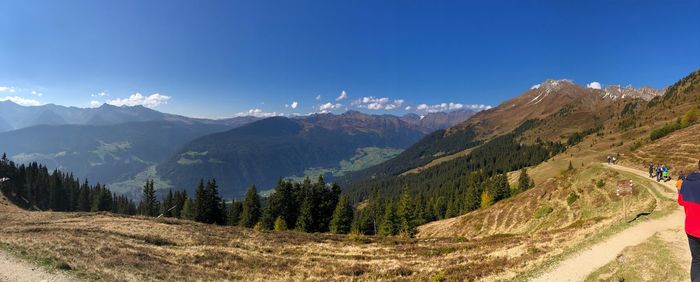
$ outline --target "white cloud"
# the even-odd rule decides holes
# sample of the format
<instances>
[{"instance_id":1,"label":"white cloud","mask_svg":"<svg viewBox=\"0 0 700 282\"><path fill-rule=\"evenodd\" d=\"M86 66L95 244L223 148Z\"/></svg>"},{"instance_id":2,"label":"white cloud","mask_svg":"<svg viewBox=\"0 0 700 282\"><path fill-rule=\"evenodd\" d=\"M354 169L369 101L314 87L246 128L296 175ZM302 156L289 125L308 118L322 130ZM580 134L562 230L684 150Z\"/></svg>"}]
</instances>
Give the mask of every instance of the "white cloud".
<instances>
[{"instance_id":1,"label":"white cloud","mask_svg":"<svg viewBox=\"0 0 700 282\"><path fill-rule=\"evenodd\" d=\"M316 100L320 100L321 99L321 95L317 95L315 98Z\"/></svg>"},{"instance_id":2,"label":"white cloud","mask_svg":"<svg viewBox=\"0 0 700 282\"><path fill-rule=\"evenodd\" d=\"M417 110L422 112L431 113L451 111L457 110L468 109L478 111L489 109L491 108L491 106L480 104L465 105L460 103L455 103L451 102L449 103L442 103L433 105L421 104L416 107Z\"/></svg>"},{"instance_id":3,"label":"white cloud","mask_svg":"<svg viewBox=\"0 0 700 282\"><path fill-rule=\"evenodd\" d=\"M594 81L586 85L588 89L589 88L594 89L598 89L598 90L602 89L602 85L598 82Z\"/></svg>"},{"instance_id":4,"label":"white cloud","mask_svg":"<svg viewBox=\"0 0 700 282\"><path fill-rule=\"evenodd\" d=\"M95 94L91 94L91 97L102 97L109 96L109 94L105 91L103 91Z\"/></svg>"},{"instance_id":5,"label":"white cloud","mask_svg":"<svg viewBox=\"0 0 700 282\"><path fill-rule=\"evenodd\" d=\"M329 102L319 106L319 111L324 112L322 113L328 112L332 110L340 109L342 106L342 104L338 103L334 104Z\"/></svg>"},{"instance_id":6,"label":"white cloud","mask_svg":"<svg viewBox=\"0 0 700 282\"><path fill-rule=\"evenodd\" d=\"M32 90L30 93L35 96L40 97L44 96L43 95L43 93Z\"/></svg>"},{"instance_id":7,"label":"white cloud","mask_svg":"<svg viewBox=\"0 0 700 282\"><path fill-rule=\"evenodd\" d=\"M121 99L108 100L106 103L111 105L118 106L135 106L140 105L145 107L152 108L159 106L161 104L165 104L172 97L156 93L149 96L144 96L139 93L135 93L127 98Z\"/></svg>"},{"instance_id":8,"label":"white cloud","mask_svg":"<svg viewBox=\"0 0 700 282\"><path fill-rule=\"evenodd\" d=\"M264 117L262 118L268 117L279 116L283 116L283 114L282 113L272 112L265 112L258 108L254 108L256 109L251 109L246 112L241 112L236 115L237 116L245 116Z\"/></svg>"},{"instance_id":9,"label":"white cloud","mask_svg":"<svg viewBox=\"0 0 700 282\"><path fill-rule=\"evenodd\" d=\"M364 97L352 102L351 105L360 108L364 108L372 110L392 110L400 108L406 101L402 99L396 99L392 100L386 97L380 98L376 98L372 96Z\"/></svg>"},{"instance_id":10,"label":"white cloud","mask_svg":"<svg viewBox=\"0 0 700 282\"><path fill-rule=\"evenodd\" d=\"M407 106L405 109L407 111L409 111L413 108L411 106Z\"/></svg>"},{"instance_id":11,"label":"white cloud","mask_svg":"<svg viewBox=\"0 0 700 282\"><path fill-rule=\"evenodd\" d=\"M347 94L346 91L343 90L341 93L335 100L338 101L342 100L347 98Z\"/></svg>"},{"instance_id":12,"label":"white cloud","mask_svg":"<svg viewBox=\"0 0 700 282\"><path fill-rule=\"evenodd\" d=\"M14 96L8 96L0 98L0 101L10 101L22 106L37 106L42 105L42 103L36 100L23 98L24 97Z\"/></svg>"},{"instance_id":13,"label":"white cloud","mask_svg":"<svg viewBox=\"0 0 700 282\"><path fill-rule=\"evenodd\" d=\"M531 89L536 89L540 88L541 84L536 84L534 85L529 89L533 90Z\"/></svg>"},{"instance_id":14,"label":"white cloud","mask_svg":"<svg viewBox=\"0 0 700 282\"><path fill-rule=\"evenodd\" d=\"M284 104L285 108L289 108L291 107L292 109L296 109L298 107L298 103L297 101L293 101L290 106L290 104L285 104L285 106Z\"/></svg>"},{"instance_id":15,"label":"white cloud","mask_svg":"<svg viewBox=\"0 0 700 282\"><path fill-rule=\"evenodd\" d=\"M96 108L97 107L101 106L102 103L101 102L96 100L92 100L91 102L90 100L90 107Z\"/></svg>"},{"instance_id":16,"label":"white cloud","mask_svg":"<svg viewBox=\"0 0 700 282\"><path fill-rule=\"evenodd\" d=\"M6 92L13 93L15 92L15 88L11 86L0 86L0 92Z\"/></svg>"}]
</instances>

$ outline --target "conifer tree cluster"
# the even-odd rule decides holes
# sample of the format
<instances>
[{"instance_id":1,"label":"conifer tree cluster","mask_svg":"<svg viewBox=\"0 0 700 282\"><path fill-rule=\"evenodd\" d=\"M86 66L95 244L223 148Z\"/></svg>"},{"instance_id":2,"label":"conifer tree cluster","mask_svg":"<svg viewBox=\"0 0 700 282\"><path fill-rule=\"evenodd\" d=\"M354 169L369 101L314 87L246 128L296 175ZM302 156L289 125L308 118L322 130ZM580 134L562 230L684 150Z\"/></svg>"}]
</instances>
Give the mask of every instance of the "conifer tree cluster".
<instances>
[{"instance_id":1,"label":"conifer tree cluster","mask_svg":"<svg viewBox=\"0 0 700 282\"><path fill-rule=\"evenodd\" d=\"M4 195L19 206L33 210L72 211L82 211L86 212L104 211L131 215L136 213L136 205L125 196L113 193L105 186L100 184L90 185L87 180L81 182L71 174L67 174L57 170L49 171L47 167L34 162L27 165L18 165L11 161L4 154L0 160L0 189Z\"/></svg>"}]
</instances>

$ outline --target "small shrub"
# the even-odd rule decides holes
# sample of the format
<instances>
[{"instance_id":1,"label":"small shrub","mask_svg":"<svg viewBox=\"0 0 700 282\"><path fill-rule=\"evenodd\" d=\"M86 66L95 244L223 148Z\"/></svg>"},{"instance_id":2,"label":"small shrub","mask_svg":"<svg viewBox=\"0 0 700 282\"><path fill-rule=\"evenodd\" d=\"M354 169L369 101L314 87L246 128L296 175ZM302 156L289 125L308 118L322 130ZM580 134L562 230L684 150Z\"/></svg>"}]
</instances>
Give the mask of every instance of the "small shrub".
<instances>
[{"instance_id":1,"label":"small shrub","mask_svg":"<svg viewBox=\"0 0 700 282\"><path fill-rule=\"evenodd\" d=\"M605 181L601 179L599 179L596 183L596 187L601 188L605 186Z\"/></svg>"},{"instance_id":2,"label":"small shrub","mask_svg":"<svg viewBox=\"0 0 700 282\"><path fill-rule=\"evenodd\" d=\"M167 239L152 235L149 235L145 236L144 241L149 244L157 246L171 246L175 245L175 243L168 240Z\"/></svg>"},{"instance_id":3,"label":"small shrub","mask_svg":"<svg viewBox=\"0 0 700 282\"><path fill-rule=\"evenodd\" d=\"M567 196L567 198L566 200L568 205L572 205L579 197L578 193L572 192Z\"/></svg>"},{"instance_id":4,"label":"small shrub","mask_svg":"<svg viewBox=\"0 0 700 282\"><path fill-rule=\"evenodd\" d=\"M444 271L440 271L436 273L431 277L431 281L434 282L442 282L446 281L446 280L445 276Z\"/></svg>"},{"instance_id":5,"label":"small shrub","mask_svg":"<svg viewBox=\"0 0 700 282\"><path fill-rule=\"evenodd\" d=\"M371 241L367 236L359 232L355 231L354 231L350 233L347 238L351 241L364 244L370 243Z\"/></svg>"},{"instance_id":6,"label":"small shrub","mask_svg":"<svg viewBox=\"0 0 700 282\"><path fill-rule=\"evenodd\" d=\"M643 144L642 140L638 140L634 142L633 142L631 146L630 145L630 150L631 152L635 151L640 148Z\"/></svg>"},{"instance_id":7,"label":"small shrub","mask_svg":"<svg viewBox=\"0 0 700 282\"><path fill-rule=\"evenodd\" d=\"M655 129L650 133L650 137L651 141L659 139L679 129L681 129L681 125L680 120L674 123L670 124L667 124L660 128Z\"/></svg>"},{"instance_id":8,"label":"small shrub","mask_svg":"<svg viewBox=\"0 0 700 282\"><path fill-rule=\"evenodd\" d=\"M344 269L341 273L348 276L355 276L353 277L361 276L369 270L367 266L362 264L355 264L348 268Z\"/></svg>"},{"instance_id":9,"label":"small shrub","mask_svg":"<svg viewBox=\"0 0 700 282\"><path fill-rule=\"evenodd\" d=\"M553 212L553 208L549 206L542 206L535 211L535 218L541 218Z\"/></svg>"},{"instance_id":10,"label":"small shrub","mask_svg":"<svg viewBox=\"0 0 700 282\"><path fill-rule=\"evenodd\" d=\"M391 277L398 277L409 276L413 275L414 271L404 266L400 266L397 268L389 270L386 274Z\"/></svg>"},{"instance_id":11,"label":"small shrub","mask_svg":"<svg viewBox=\"0 0 700 282\"><path fill-rule=\"evenodd\" d=\"M67 271L72 270L72 268L67 262L61 261L57 263L56 268L60 270Z\"/></svg>"},{"instance_id":12,"label":"small shrub","mask_svg":"<svg viewBox=\"0 0 700 282\"><path fill-rule=\"evenodd\" d=\"M274 230L275 232L279 232L286 231L287 229L286 221L280 217L278 216L274 223Z\"/></svg>"}]
</instances>

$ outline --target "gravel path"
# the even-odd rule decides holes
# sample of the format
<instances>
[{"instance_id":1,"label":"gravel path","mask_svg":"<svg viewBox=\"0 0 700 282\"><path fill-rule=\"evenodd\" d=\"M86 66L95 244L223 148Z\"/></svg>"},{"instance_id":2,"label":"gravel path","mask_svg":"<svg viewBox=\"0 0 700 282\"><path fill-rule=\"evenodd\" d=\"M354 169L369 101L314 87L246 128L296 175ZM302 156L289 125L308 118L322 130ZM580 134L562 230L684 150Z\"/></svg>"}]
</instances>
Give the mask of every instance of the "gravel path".
<instances>
[{"instance_id":1,"label":"gravel path","mask_svg":"<svg viewBox=\"0 0 700 282\"><path fill-rule=\"evenodd\" d=\"M76 279L69 277L69 276L59 272L51 273L39 267L27 262L21 260L1 251L0 252L0 281L5 282L36 282L40 281L53 282L59 282L76 281Z\"/></svg>"},{"instance_id":2,"label":"gravel path","mask_svg":"<svg viewBox=\"0 0 700 282\"><path fill-rule=\"evenodd\" d=\"M679 206L674 212L664 217L639 223L616 234L599 243L589 247L562 261L554 268L531 281L582 281L591 273L615 259L624 248L640 244L658 232L673 229L675 230L683 228L684 216L683 209ZM647 178L649 173L631 168L617 165L610 165L613 169L633 173ZM657 189L663 196L672 199L676 199L676 193ZM671 188L675 192L675 180L660 184ZM662 188L655 185L653 186L657 188Z\"/></svg>"}]
</instances>

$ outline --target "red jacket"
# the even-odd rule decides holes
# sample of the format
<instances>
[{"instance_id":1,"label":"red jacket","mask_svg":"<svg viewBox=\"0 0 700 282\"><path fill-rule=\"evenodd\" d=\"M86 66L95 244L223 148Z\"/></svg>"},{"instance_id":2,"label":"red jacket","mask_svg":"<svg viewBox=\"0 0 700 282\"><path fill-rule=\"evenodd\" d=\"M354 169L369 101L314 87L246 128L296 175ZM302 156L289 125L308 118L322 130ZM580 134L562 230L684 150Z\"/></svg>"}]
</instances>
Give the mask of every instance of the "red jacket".
<instances>
[{"instance_id":1,"label":"red jacket","mask_svg":"<svg viewBox=\"0 0 700 282\"><path fill-rule=\"evenodd\" d=\"M684 207L686 217L685 220L685 233L694 237L700 238L700 173L692 173L684 180L678 195L678 203Z\"/></svg>"}]
</instances>

